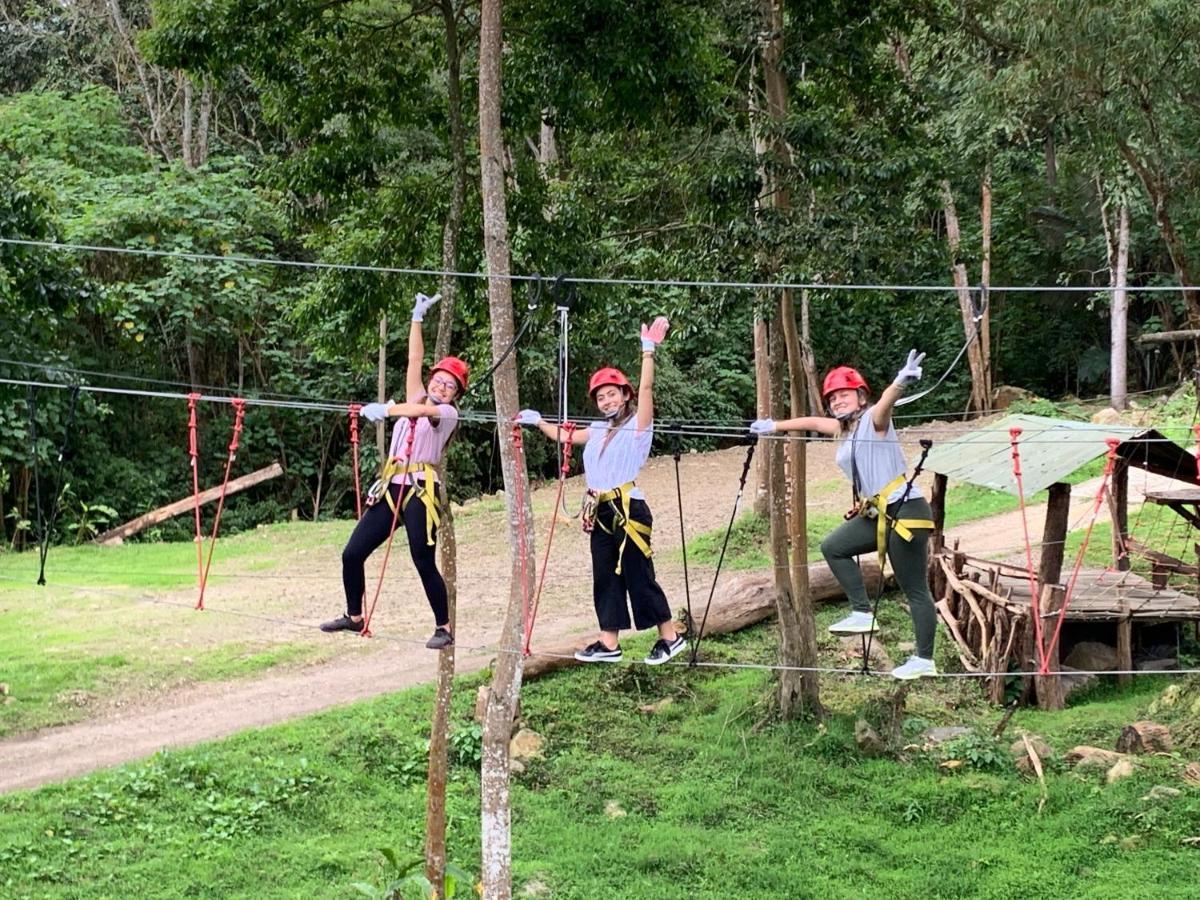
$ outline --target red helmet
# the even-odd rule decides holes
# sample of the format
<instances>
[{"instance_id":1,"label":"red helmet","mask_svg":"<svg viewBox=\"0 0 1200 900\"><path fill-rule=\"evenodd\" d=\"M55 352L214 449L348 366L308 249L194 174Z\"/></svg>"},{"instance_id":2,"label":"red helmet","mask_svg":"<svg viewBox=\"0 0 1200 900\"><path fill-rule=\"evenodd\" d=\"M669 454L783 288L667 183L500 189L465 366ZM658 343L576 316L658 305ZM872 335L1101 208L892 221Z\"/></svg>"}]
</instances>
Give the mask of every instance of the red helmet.
<instances>
[{"instance_id":1,"label":"red helmet","mask_svg":"<svg viewBox=\"0 0 1200 900\"><path fill-rule=\"evenodd\" d=\"M846 366L841 366L833 369L825 376L822 389L822 401L827 403L830 394L839 390L847 389L869 391L869 386L863 377L856 369Z\"/></svg>"},{"instance_id":2,"label":"red helmet","mask_svg":"<svg viewBox=\"0 0 1200 900\"><path fill-rule=\"evenodd\" d=\"M615 385L628 390L632 393L632 386L625 375L618 368L606 367L598 370L590 377L588 392L593 401L598 388L609 385Z\"/></svg>"},{"instance_id":3,"label":"red helmet","mask_svg":"<svg viewBox=\"0 0 1200 900\"><path fill-rule=\"evenodd\" d=\"M434 365L431 371L431 375L439 371L446 372L457 382L461 393L467 391L469 380L469 367L467 363L458 357L446 356Z\"/></svg>"}]
</instances>

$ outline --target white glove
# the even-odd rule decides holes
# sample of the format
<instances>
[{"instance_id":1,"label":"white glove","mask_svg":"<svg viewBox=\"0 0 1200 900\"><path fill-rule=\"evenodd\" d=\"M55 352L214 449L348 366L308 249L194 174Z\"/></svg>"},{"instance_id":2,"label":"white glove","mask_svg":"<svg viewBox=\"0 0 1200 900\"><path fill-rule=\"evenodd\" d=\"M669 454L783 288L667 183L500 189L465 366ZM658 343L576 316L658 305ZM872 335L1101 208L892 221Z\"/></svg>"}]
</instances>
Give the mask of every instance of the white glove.
<instances>
[{"instance_id":1,"label":"white glove","mask_svg":"<svg viewBox=\"0 0 1200 900\"><path fill-rule=\"evenodd\" d=\"M388 409L394 402L390 400L386 402L375 402L364 405L360 410L360 415L369 421L374 422L384 421L388 416Z\"/></svg>"},{"instance_id":2,"label":"white glove","mask_svg":"<svg viewBox=\"0 0 1200 900\"><path fill-rule=\"evenodd\" d=\"M749 427L749 433L755 435L762 435L774 433L776 430L776 424L774 420L769 418L755 420Z\"/></svg>"},{"instance_id":3,"label":"white glove","mask_svg":"<svg viewBox=\"0 0 1200 900\"><path fill-rule=\"evenodd\" d=\"M913 348L909 353L905 364L898 372L894 382L897 386L905 387L918 381L922 376L923 372L921 365L926 353L919 353Z\"/></svg>"},{"instance_id":4,"label":"white glove","mask_svg":"<svg viewBox=\"0 0 1200 900\"><path fill-rule=\"evenodd\" d=\"M659 316L648 326L643 323L641 333L641 345L643 352L655 352L657 345L662 342L666 335L669 325L668 319L664 316Z\"/></svg>"},{"instance_id":5,"label":"white glove","mask_svg":"<svg viewBox=\"0 0 1200 900\"><path fill-rule=\"evenodd\" d=\"M515 422L520 425L537 426L543 421L543 417L538 411L531 409L524 409L519 412L516 417Z\"/></svg>"},{"instance_id":6,"label":"white glove","mask_svg":"<svg viewBox=\"0 0 1200 900\"><path fill-rule=\"evenodd\" d=\"M416 296L412 316L412 322L422 322L425 314L430 308L440 300L440 294L436 294L431 298L419 292Z\"/></svg>"}]
</instances>

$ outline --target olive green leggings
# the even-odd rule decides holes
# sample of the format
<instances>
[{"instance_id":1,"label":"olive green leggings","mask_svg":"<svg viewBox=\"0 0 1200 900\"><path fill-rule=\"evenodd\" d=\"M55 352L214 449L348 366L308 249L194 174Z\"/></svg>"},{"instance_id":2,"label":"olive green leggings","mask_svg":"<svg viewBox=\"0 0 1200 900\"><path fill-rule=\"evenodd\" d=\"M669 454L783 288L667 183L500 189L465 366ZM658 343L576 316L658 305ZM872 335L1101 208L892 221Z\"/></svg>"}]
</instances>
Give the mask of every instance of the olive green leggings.
<instances>
[{"instance_id":1,"label":"olive green leggings","mask_svg":"<svg viewBox=\"0 0 1200 900\"><path fill-rule=\"evenodd\" d=\"M927 580L927 551L930 532L926 529L913 529L911 540L904 540L889 526L887 554L898 582L907 598L914 627L917 655L927 659L932 659L936 626L936 616ZM867 593L856 557L868 553L874 554L877 548L877 520L856 516L835 529L821 544L821 551L835 577L846 593L855 611L868 612L872 611L872 602ZM930 519L932 515L929 505L922 497L906 501L902 506L895 502L888 507L888 514L895 519Z\"/></svg>"}]
</instances>

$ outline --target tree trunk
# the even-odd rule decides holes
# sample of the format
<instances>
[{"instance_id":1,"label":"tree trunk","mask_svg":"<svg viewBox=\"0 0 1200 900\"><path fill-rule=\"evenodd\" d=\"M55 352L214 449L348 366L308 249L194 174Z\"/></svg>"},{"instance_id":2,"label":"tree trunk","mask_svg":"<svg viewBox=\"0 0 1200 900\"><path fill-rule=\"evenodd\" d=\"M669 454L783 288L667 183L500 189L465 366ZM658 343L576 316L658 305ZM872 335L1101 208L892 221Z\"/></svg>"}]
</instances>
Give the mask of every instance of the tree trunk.
<instances>
[{"instance_id":1,"label":"tree trunk","mask_svg":"<svg viewBox=\"0 0 1200 900\"><path fill-rule=\"evenodd\" d=\"M756 402L756 418L770 418L770 388L767 339L767 322L761 315L756 317L754 324L753 337L755 368ZM758 516L764 518L769 514L768 477L768 463L765 454L760 454L756 463L754 472L755 486L753 512Z\"/></svg>"},{"instance_id":2,"label":"tree trunk","mask_svg":"<svg viewBox=\"0 0 1200 900\"><path fill-rule=\"evenodd\" d=\"M511 818L509 796L509 744L514 711L519 698L523 661L521 650L524 605L531 600L530 586L535 578L531 507L526 472L518 463L511 441L499 442L508 518L512 573L509 602L488 698L483 737L481 785L481 861L484 896L493 900L508 900L511 896ZM514 335L505 190L504 149L501 120L501 0L482 0L480 19L479 78L479 113L481 172L485 252L487 258L493 358L498 360ZM511 354L493 375L497 417L502 422L511 422L519 408L516 356Z\"/></svg>"},{"instance_id":3,"label":"tree trunk","mask_svg":"<svg viewBox=\"0 0 1200 900\"><path fill-rule=\"evenodd\" d=\"M984 296L981 300L984 306L979 326L978 348L982 359L982 369L984 378L983 391L989 409L992 395L994 380L990 350L990 304L987 291L990 285L992 240L992 188L991 167L989 162L985 169L981 192L981 229L982 233L981 286Z\"/></svg>"},{"instance_id":4,"label":"tree trunk","mask_svg":"<svg viewBox=\"0 0 1200 900\"><path fill-rule=\"evenodd\" d=\"M786 441L792 495L789 511L784 441L768 441L766 454L769 487L771 548L775 574L779 627L779 663L791 667L815 667L817 659L814 612L807 571L806 508L804 444L800 441ZM783 134L787 112L787 82L780 65L783 49L784 26L782 0L760 0L761 25L760 42L764 105L753 105L755 148L763 188L756 205L760 214L767 210L786 215L790 210L790 190L778 174L794 166L791 150ZM767 336L767 394L773 419L787 417L782 394L785 364L789 372L790 415L803 415L805 384L799 360L799 345L791 293L785 290L773 305L772 325ZM782 670L778 682L780 715L787 721L807 712L820 712L819 684L815 673ZM760 252L760 269L765 277L772 280L780 270L779 260L772 248Z\"/></svg>"},{"instance_id":5,"label":"tree trunk","mask_svg":"<svg viewBox=\"0 0 1200 900\"><path fill-rule=\"evenodd\" d=\"M977 332L966 267L959 259L961 235L957 213L949 181L943 179L940 184L942 193L948 245L950 252L952 273L962 315L965 337L969 338ZM987 412L989 400L986 390L986 375L979 340L971 341L967 354L972 383L970 405L973 410L979 413Z\"/></svg>"},{"instance_id":6,"label":"tree trunk","mask_svg":"<svg viewBox=\"0 0 1200 900\"><path fill-rule=\"evenodd\" d=\"M1112 244L1110 239L1110 271L1112 275L1111 344L1110 391L1112 408L1123 411L1127 406L1127 334L1128 312L1127 280L1130 230L1127 204L1121 201L1118 211L1117 236L1115 254L1111 252Z\"/></svg>"},{"instance_id":7,"label":"tree trunk","mask_svg":"<svg viewBox=\"0 0 1200 900\"><path fill-rule=\"evenodd\" d=\"M439 653L437 683L433 709L427 787L426 836L425 849L427 878L441 893L447 860L446 841L446 787L448 776L448 740L456 650L452 645ZM448 96L453 174L451 201L443 231L442 268L448 272L457 269L457 252L466 188L466 152L462 113L461 77L456 12L452 0L441 0L441 10L444 23L448 73ZM447 587L449 620L452 633L456 633L456 539L448 485L442 466L442 482L446 491L439 535L439 548L442 572ZM443 275L438 326L433 358L440 359L450 352L457 283L454 276Z\"/></svg>"},{"instance_id":8,"label":"tree trunk","mask_svg":"<svg viewBox=\"0 0 1200 900\"><path fill-rule=\"evenodd\" d=\"M811 344L810 309L808 290L801 290L801 326L799 343L804 373L808 386L806 411L801 414L821 416L825 414L822 404L821 385Z\"/></svg>"},{"instance_id":9,"label":"tree trunk","mask_svg":"<svg viewBox=\"0 0 1200 900\"><path fill-rule=\"evenodd\" d=\"M1169 208L1169 192L1160 175L1151 171L1127 142L1118 138L1118 148L1127 162L1142 182L1152 203L1160 233L1165 243L1177 277L1181 284L1188 311L1188 323L1190 328L1200 328L1200 297L1192 287L1195 283L1192 278L1191 267L1185 246L1176 229Z\"/></svg>"}]
</instances>

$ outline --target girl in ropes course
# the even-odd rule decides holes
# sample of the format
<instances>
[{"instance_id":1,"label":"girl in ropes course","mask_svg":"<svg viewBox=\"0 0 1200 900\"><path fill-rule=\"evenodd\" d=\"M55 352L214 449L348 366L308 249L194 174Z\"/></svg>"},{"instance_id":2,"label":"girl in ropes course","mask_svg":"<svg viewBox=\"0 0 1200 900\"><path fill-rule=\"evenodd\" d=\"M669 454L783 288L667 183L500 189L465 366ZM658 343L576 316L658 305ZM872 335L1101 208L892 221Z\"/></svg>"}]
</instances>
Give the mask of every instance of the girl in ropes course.
<instances>
[{"instance_id":1,"label":"girl in ropes course","mask_svg":"<svg viewBox=\"0 0 1200 900\"><path fill-rule=\"evenodd\" d=\"M921 378L923 355L913 350L894 381L873 405L869 403L869 388L864 378L854 369L843 365L830 371L824 379L822 397L828 417L807 416L780 421L760 419L750 425L751 434L762 435L782 431L811 431L839 439L835 460L852 482L855 504L846 521L822 541L821 551L852 604L850 615L828 627L834 634L864 634L876 631L876 621L855 556L873 550L886 553L909 603L916 639L916 653L891 673L897 679L907 680L937 674L933 658L936 617L926 578L928 536L933 527L931 509L915 484L905 479L907 466L892 419L893 406L908 386Z\"/></svg>"},{"instance_id":2,"label":"girl in ropes course","mask_svg":"<svg viewBox=\"0 0 1200 900\"><path fill-rule=\"evenodd\" d=\"M669 325L667 318L658 316L650 327L641 326L642 363L636 404L633 388L624 374L616 368L601 368L591 376L588 394L606 420L593 422L585 429L577 431L545 422L539 412L528 409L519 412L517 423L536 426L550 439L584 446L583 459L587 488L582 517L584 530L590 534L593 575L593 596L601 638L574 655L581 662L620 662L622 655L618 633L631 627L629 604L633 611L633 624L639 630L657 626L659 637L644 662L652 665L663 664L685 649L685 639L676 630L664 591L656 581L650 546L652 517L643 492L634 482L649 455L653 437L653 389L655 348L664 338Z\"/></svg>"},{"instance_id":3,"label":"girl in ropes course","mask_svg":"<svg viewBox=\"0 0 1200 900\"><path fill-rule=\"evenodd\" d=\"M435 544L441 490L434 468L440 461L460 416L454 402L468 387L469 366L461 359L447 355L432 368L427 385L422 382L423 345L422 328L423 316L441 297L416 295L409 338L405 403L372 403L362 406L360 414L373 423L393 416L398 418L381 476L368 494L368 507L357 524L342 554L346 614L320 625L322 631L363 633L364 564L369 555L389 538L398 515L402 520L412 558L434 616L435 630L425 646L439 650L452 644L446 585L435 563Z\"/></svg>"}]
</instances>

